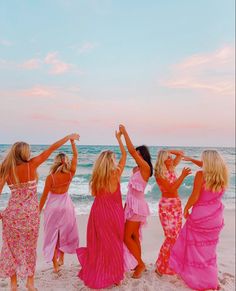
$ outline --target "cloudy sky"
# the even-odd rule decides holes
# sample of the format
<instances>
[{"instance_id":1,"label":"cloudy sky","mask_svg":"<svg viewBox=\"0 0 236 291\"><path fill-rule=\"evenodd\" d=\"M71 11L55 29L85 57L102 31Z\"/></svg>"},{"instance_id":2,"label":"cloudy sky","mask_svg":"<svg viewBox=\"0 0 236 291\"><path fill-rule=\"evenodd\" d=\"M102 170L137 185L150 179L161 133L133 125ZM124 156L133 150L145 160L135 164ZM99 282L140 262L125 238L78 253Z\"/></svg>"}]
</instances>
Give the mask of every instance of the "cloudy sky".
<instances>
[{"instance_id":1,"label":"cloudy sky","mask_svg":"<svg viewBox=\"0 0 236 291\"><path fill-rule=\"evenodd\" d=\"M81 144L115 144L114 132L120 123L125 124L135 144L144 143L149 145L234 146L235 101L234 96L234 51L235 47L234 14L234 0L200 0L196 1L184 0L151 0L147 1L135 0L43 0L37 1L13 0L0 2L0 143L11 143L21 139L33 143L47 144L71 132L79 132L81 136Z\"/></svg>"}]
</instances>

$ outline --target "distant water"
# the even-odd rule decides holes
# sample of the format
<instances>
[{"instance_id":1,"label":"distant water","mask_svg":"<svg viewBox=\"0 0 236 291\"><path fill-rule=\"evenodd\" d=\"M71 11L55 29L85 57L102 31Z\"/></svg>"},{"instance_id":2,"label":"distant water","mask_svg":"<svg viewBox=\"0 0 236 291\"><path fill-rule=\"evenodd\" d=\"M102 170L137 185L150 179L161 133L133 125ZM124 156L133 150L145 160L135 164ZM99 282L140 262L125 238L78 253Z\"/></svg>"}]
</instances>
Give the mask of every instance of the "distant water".
<instances>
[{"instance_id":1,"label":"distant water","mask_svg":"<svg viewBox=\"0 0 236 291\"><path fill-rule=\"evenodd\" d=\"M100 152L107 149L114 151L117 155L117 161L119 158L119 148L116 146L84 146L78 145L79 157L77 171L70 186L69 193L71 196L78 214L89 213L93 198L89 192L89 188L88 184L92 170L93 165ZM229 167L230 173L230 184L224 196L224 203L227 208L235 208L235 148L214 148L222 154ZM184 203L191 193L193 182L195 172L198 170L198 167L188 162L181 162L176 169L178 175L180 174L183 167L188 166L192 169L193 174L187 177L180 188L179 193ZM72 155L71 148L70 146L63 146L60 150L52 154L48 160L38 170L39 175L38 190L39 198L41 197L44 186L45 177L47 176L50 166L56 153L63 151L70 156ZM157 209L158 201L160 198L160 192L153 176L149 181L145 192L152 214L157 214ZM128 181L135 163L130 155L128 154L126 166L122 176L121 183L122 197L124 201L126 199ZM202 151L206 148L196 147L183 147L181 148L185 153L187 155L199 159ZM6 207L10 194L9 188L5 186L0 197L0 209L2 210ZM42 145L31 145L32 156L35 156L42 152L48 146ZM168 147L161 147L153 146L149 148L151 153L153 164L155 164L157 152L161 149L164 148L168 149ZM1 162L9 145L0 145L0 160Z\"/></svg>"}]
</instances>

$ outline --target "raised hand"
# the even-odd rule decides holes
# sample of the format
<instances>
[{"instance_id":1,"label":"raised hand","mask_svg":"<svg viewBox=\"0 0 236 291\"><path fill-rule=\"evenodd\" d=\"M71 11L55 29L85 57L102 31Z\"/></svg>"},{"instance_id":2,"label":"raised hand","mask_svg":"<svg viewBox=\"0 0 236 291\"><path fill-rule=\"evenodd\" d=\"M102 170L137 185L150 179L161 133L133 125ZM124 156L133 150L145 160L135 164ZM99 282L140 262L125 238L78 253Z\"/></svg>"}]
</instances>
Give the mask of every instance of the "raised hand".
<instances>
[{"instance_id":1,"label":"raised hand","mask_svg":"<svg viewBox=\"0 0 236 291\"><path fill-rule=\"evenodd\" d=\"M187 176L191 174L191 169L189 168L183 168L182 173L184 176Z\"/></svg>"},{"instance_id":2,"label":"raised hand","mask_svg":"<svg viewBox=\"0 0 236 291\"><path fill-rule=\"evenodd\" d=\"M68 136L68 139L73 140L79 140L80 137L79 134L75 133L71 134Z\"/></svg>"},{"instance_id":3,"label":"raised hand","mask_svg":"<svg viewBox=\"0 0 236 291\"><path fill-rule=\"evenodd\" d=\"M119 130L123 135L126 130L124 125L120 124L119 126Z\"/></svg>"}]
</instances>

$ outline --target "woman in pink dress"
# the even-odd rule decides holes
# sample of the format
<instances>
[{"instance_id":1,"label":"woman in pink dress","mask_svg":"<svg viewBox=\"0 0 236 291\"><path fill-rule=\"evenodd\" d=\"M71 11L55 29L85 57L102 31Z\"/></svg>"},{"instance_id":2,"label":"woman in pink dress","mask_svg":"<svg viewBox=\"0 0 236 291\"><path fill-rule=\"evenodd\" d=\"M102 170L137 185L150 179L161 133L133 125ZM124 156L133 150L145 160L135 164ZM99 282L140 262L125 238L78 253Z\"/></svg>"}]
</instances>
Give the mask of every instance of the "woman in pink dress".
<instances>
[{"instance_id":1,"label":"woman in pink dress","mask_svg":"<svg viewBox=\"0 0 236 291\"><path fill-rule=\"evenodd\" d=\"M142 258L141 245L140 240L141 226L146 223L147 217L150 213L149 208L144 196L144 192L149 179L152 175L153 169L151 161L151 157L148 148L145 146L140 146L135 149L124 126L120 124L120 131L124 136L128 150L131 155L135 161L137 165L133 170L133 173L129 181L127 197L125 207L125 231L124 242L132 256L136 259L137 263L133 273L132 277L137 279L141 277L146 268ZM124 256L127 256L126 252Z\"/></svg>"},{"instance_id":2,"label":"woman in pink dress","mask_svg":"<svg viewBox=\"0 0 236 291\"><path fill-rule=\"evenodd\" d=\"M172 250L169 262L170 266L176 273L180 275L187 285L194 290L206 290L218 288L218 274L216 248L219 240L219 236L224 224L223 213L223 205L221 200L228 183L228 175L227 166L218 152L214 150L207 150L202 153L203 170L196 173L193 189L192 193L184 209L184 215L186 221ZM192 208L191 215L188 211Z\"/></svg>"},{"instance_id":3,"label":"woman in pink dress","mask_svg":"<svg viewBox=\"0 0 236 291\"><path fill-rule=\"evenodd\" d=\"M0 256L0 277L10 277L11 283L11 290L17 290L17 276L22 277L27 277L27 281L26 288L31 291L37 290L34 286L34 277L36 261L36 251L39 227L39 212L37 194L37 175L36 170L51 154L54 151L65 143L70 139L78 139L78 134L72 134L60 140L52 145L46 150L34 158L30 158L30 146L24 142L18 142L13 145L6 157L3 161L0 168L0 194L6 182L11 190L11 196L9 200L8 205L5 210L1 213L0 218L2 218L3 230L3 244Z\"/></svg>"},{"instance_id":4,"label":"woman in pink dress","mask_svg":"<svg viewBox=\"0 0 236 291\"><path fill-rule=\"evenodd\" d=\"M76 171L77 163L77 157L78 155L76 146L74 140L71 140L73 155L71 162L66 154L60 153L55 157L54 162L51 168L50 173L46 180L44 189L39 206L40 213L46 201L46 206L44 212L44 237L43 252L47 262L53 261L54 271L56 274L59 270L59 266L64 265L64 253L74 254L79 245L79 241L75 211L72 201L68 193L69 186Z\"/></svg>"},{"instance_id":5,"label":"woman in pink dress","mask_svg":"<svg viewBox=\"0 0 236 291\"><path fill-rule=\"evenodd\" d=\"M184 168L181 175L177 178L175 172L175 168L179 163L183 155L183 151L169 150L162 150L159 151L155 167L155 175L156 181L160 189L162 195L159 204L159 216L164 232L165 238L164 242L161 247L158 258L156 262L156 273L160 276L164 274L174 274L173 270L169 269L169 260L170 252L177 238L181 228L182 224L182 212L181 201L178 194L178 189L181 185L186 176L190 174L191 170L188 168ZM175 155L175 158L173 160L171 155Z\"/></svg>"},{"instance_id":6,"label":"woman in pink dress","mask_svg":"<svg viewBox=\"0 0 236 291\"><path fill-rule=\"evenodd\" d=\"M126 152L121 140L121 132L115 133L121 152L121 158L117 166L115 159L115 154L109 150L101 153L95 163L90 183L91 190L92 194L95 198L90 213L87 228L87 247L77 249L77 255L82 267L78 275L85 285L91 288L98 289L105 288L120 283L124 275L124 257L123 248L124 226L124 214L121 197L120 186L120 180L126 161Z\"/></svg>"}]
</instances>

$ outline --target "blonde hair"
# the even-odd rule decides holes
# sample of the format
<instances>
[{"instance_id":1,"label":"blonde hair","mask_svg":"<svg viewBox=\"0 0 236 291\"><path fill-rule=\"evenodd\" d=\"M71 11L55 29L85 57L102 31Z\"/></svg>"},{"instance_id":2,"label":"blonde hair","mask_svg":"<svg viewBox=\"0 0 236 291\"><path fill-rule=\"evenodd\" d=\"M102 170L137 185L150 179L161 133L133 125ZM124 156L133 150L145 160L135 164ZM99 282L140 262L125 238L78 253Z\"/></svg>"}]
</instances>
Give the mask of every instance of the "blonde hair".
<instances>
[{"instance_id":1,"label":"blonde hair","mask_svg":"<svg viewBox=\"0 0 236 291\"><path fill-rule=\"evenodd\" d=\"M53 164L50 169L50 174L59 173L69 173L71 168L71 163L67 155L63 153L60 153L55 156Z\"/></svg>"},{"instance_id":2,"label":"blonde hair","mask_svg":"<svg viewBox=\"0 0 236 291\"><path fill-rule=\"evenodd\" d=\"M206 189L212 190L214 192L218 192L225 189L227 187L229 178L228 170L227 166L225 162L219 153L215 150L206 150L202 152L203 170L203 174L205 181L206 185Z\"/></svg>"},{"instance_id":3,"label":"blonde hair","mask_svg":"<svg viewBox=\"0 0 236 291\"><path fill-rule=\"evenodd\" d=\"M166 150L160 150L157 156L157 158L154 170L155 174L154 172L155 177L161 176L160 177L164 178L167 176L165 176L167 172L167 167L166 169L165 161L167 160L169 152Z\"/></svg>"},{"instance_id":4,"label":"blonde hair","mask_svg":"<svg viewBox=\"0 0 236 291\"><path fill-rule=\"evenodd\" d=\"M19 181L18 177L16 173L16 166L20 165L20 164L28 162L30 158L30 147L28 143L22 142L17 142L13 144L5 158L0 166L0 178L2 181L6 181L10 174L11 172L13 175L15 183L19 183Z\"/></svg>"},{"instance_id":5,"label":"blonde hair","mask_svg":"<svg viewBox=\"0 0 236 291\"><path fill-rule=\"evenodd\" d=\"M92 194L92 195L96 196L101 190L106 190L111 191L111 179L112 175L117 168L115 161L115 155L112 151L109 150L101 152L94 165L92 175L89 183Z\"/></svg>"}]
</instances>

